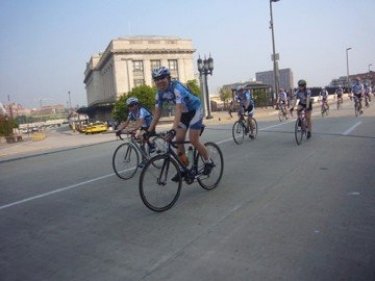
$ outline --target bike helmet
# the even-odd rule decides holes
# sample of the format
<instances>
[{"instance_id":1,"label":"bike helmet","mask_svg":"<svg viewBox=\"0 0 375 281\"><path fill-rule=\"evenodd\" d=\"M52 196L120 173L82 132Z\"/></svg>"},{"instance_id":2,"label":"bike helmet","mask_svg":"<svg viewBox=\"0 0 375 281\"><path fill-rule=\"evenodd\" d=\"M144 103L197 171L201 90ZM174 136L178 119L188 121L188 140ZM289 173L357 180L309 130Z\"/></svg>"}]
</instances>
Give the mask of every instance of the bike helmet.
<instances>
[{"instance_id":1,"label":"bike helmet","mask_svg":"<svg viewBox=\"0 0 375 281\"><path fill-rule=\"evenodd\" d=\"M236 89L237 91L244 90L244 87L242 85L239 85L239 87L238 85Z\"/></svg>"},{"instance_id":2,"label":"bike helmet","mask_svg":"<svg viewBox=\"0 0 375 281\"><path fill-rule=\"evenodd\" d=\"M154 68L152 71L152 77L153 79L169 77L171 76L170 70L167 68L163 66L157 68Z\"/></svg>"},{"instance_id":3,"label":"bike helmet","mask_svg":"<svg viewBox=\"0 0 375 281\"><path fill-rule=\"evenodd\" d=\"M131 97L127 99L126 103L129 107L129 105L139 104L139 100L138 99L134 97Z\"/></svg>"},{"instance_id":4,"label":"bike helmet","mask_svg":"<svg viewBox=\"0 0 375 281\"><path fill-rule=\"evenodd\" d=\"M298 81L298 86L301 87L306 87L307 84L305 80L302 79Z\"/></svg>"}]
</instances>

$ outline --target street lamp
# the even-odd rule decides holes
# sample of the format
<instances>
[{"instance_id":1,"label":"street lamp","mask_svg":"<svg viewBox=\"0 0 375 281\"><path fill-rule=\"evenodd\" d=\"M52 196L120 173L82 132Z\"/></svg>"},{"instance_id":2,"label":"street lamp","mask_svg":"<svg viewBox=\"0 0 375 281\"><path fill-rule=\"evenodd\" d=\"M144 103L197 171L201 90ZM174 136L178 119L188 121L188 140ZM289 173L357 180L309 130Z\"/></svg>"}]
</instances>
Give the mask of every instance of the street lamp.
<instances>
[{"instance_id":1,"label":"street lamp","mask_svg":"<svg viewBox=\"0 0 375 281\"><path fill-rule=\"evenodd\" d=\"M279 84L278 77L278 70L277 61L279 58L278 53L276 56L275 43L274 34L273 21L272 2L277 2L280 0L270 0L270 14L271 18L270 23L270 27L272 34L272 44L273 50L272 59L273 63L274 81L274 91L273 100L278 93Z\"/></svg>"},{"instance_id":2,"label":"street lamp","mask_svg":"<svg viewBox=\"0 0 375 281\"><path fill-rule=\"evenodd\" d=\"M349 71L349 64L348 55L348 51L352 49L351 46L350 48L346 48L346 53L347 69L347 79L348 93L350 93L350 86Z\"/></svg>"},{"instance_id":3,"label":"street lamp","mask_svg":"<svg viewBox=\"0 0 375 281\"><path fill-rule=\"evenodd\" d=\"M202 78L204 75L204 93L203 93L206 99L207 109L207 114L206 119L212 119L210 107L209 91L208 89L207 76L212 74L214 67L214 63L211 54L207 60L206 57L203 61L199 55L198 61L197 59L198 70L200 74L200 81L202 84Z\"/></svg>"},{"instance_id":4,"label":"street lamp","mask_svg":"<svg viewBox=\"0 0 375 281\"><path fill-rule=\"evenodd\" d=\"M69 113L71 113L71 98L70 91L68 91L69 99Z\"/></svg>"}]
</instances>

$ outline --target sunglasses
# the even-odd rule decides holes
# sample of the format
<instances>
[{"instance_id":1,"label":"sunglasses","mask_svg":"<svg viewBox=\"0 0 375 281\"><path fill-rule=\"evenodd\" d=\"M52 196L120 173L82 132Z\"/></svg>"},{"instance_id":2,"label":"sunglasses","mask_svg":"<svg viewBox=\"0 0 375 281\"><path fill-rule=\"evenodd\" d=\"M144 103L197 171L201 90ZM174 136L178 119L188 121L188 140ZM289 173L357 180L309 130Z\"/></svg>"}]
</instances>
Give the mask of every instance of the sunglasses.
<instances>
[{"instance_id":1,"label":"sunglasses","mask_svg":"<svg viewBox=\"0 0 375 281\"><path fill-rule=\"evenodd\" d=\"M162 76L160 77L154 78L154 81L157 82L162 80L166 78L168 76Z\"/></svg>"}]
</instances>

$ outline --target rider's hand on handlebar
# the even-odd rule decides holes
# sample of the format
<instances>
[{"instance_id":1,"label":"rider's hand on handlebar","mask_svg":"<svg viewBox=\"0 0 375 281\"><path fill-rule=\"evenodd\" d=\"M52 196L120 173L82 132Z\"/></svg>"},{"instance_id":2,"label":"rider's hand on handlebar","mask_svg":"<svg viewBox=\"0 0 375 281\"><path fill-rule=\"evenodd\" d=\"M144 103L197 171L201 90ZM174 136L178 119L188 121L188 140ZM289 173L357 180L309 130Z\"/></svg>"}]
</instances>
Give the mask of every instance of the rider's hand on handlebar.
<instances>
[{"instance_id":1,"label":"rider's hand on handlebar","mask_svg":"<svg viewBox=\"0 0 375 281\"><path fill-rule=\"evenodd\" d=\"M176 133L177 132L173 129L172 129L166 133L165 137L164 137L166 141L170 141L175 137Z\"/></svg>"},{"instance_id":2,"label":"rider's hand on handlebar","mask_svg":"<svg viewBox=\"0 0 375 281\"><path fill-rule=\"evenodd\" d=\"M119 137L121 136L122 131L121 130L117 130L116 132L116 136Z\"/></svg>"}]
</instances>

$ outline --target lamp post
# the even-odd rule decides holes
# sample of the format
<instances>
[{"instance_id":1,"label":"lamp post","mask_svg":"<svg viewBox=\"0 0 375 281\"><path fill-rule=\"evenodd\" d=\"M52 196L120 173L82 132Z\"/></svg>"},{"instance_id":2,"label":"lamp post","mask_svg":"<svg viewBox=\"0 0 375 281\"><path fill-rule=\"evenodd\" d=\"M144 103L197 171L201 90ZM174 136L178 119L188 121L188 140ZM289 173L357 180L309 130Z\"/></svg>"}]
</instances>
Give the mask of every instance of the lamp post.
<instances>
[{"instance_id":1,"label":"lamp post","mask_svg":"<svg viewBox=\"0 0 375 281\"><path fill-rule=\"evenodd\" d=\"M274 34L273 21L272 2L277 2L280 0L270 0L270 16L271 18L270 23L270 27L272 35L272 44L273 50L272 59L273 63L274 81L274 93L272 97L272 100L274 100L279 91L278 71L278 67L277 62L279 58L279 56L277 53L276 55L275 44ZM268 105L268 100L267 103Z\"/></svg>"},{"instance_id":2,"label":"lamp post","mask_svg":"<svg viewBox=\"0 0 375 281\"><path fill-rule=\"evenodd\" d=\"M70 91L68 91L69 99L69 113L71 113L71 98Z\"/></svg>"},{"instance_id":3,"label":"lamp post","mask_svg":"<svg viewBox=\"0 0 375 281\"><path fill-rule=\"evenodd\" d=\"M202 78L204 75L204 95L206 100L207 108L207 114L206 119L212 119L211 113L211 109L209 95L208 85L207 80L207 76L212 74L214 67L213 58L212 60L211 54L207 60L206 57L203 61L199 55L198 61L197 59L198 70L200 74L200 81L202 84Z\"/></svg>"},{"instance_id":4,"label":"lamp post","mask_svg":"<svg viewBox=\"0 0 375 281\"><path fill-rule=\"evenodd\" d=\"M370 73L371 72L371 68L372 64L369 64L368 67L368 72Z\"/></svg>"},{"instance_id":5,"label":"lamp post","mask_svg":"<svg viewBox=\"0 0 375 281\"><path fill-rule=\"evenodd\" d=\"M351 46L350 48L346 48L346 54L347 70L347 83L348 91L350 94L350 86L349 71L349 62L348 55L348 51L352 49Z\"/></svg>"}]
</instances>

